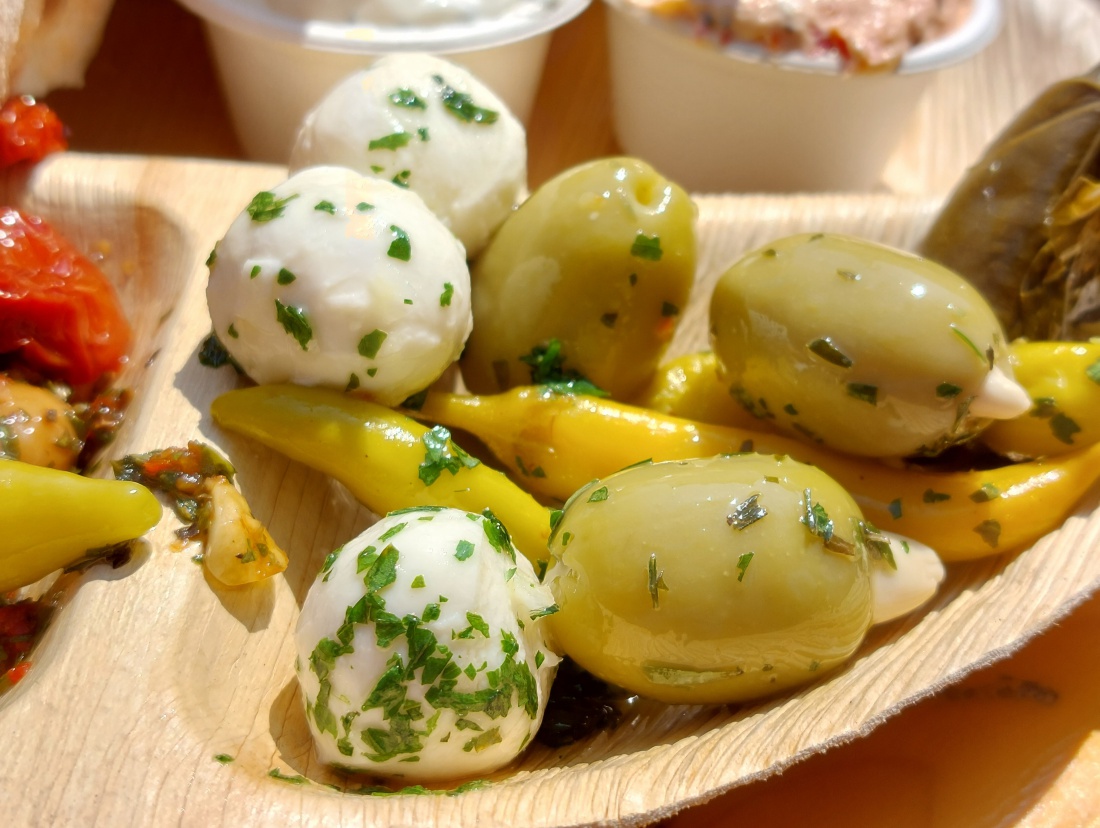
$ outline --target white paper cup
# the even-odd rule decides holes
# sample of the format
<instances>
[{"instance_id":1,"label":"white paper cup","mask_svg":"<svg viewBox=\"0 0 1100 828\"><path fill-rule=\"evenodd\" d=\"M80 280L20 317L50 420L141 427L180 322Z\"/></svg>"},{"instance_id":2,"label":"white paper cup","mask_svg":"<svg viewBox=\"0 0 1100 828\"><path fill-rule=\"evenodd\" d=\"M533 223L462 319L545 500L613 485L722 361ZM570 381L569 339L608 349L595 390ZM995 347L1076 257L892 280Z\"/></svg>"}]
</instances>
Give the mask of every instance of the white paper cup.
<instances>
[{"instance_id":1,"label":"white paper cup","mask_svg":"<svg viewBox=\"0 0 1100 828\"><path fill-rule=\"evenodd\" d=\"M695 192L732 192L861 191L873 188L904 131L917 103L936 71L974 56L995 38L1001 23L1000 0L974 0L974 9L965 23L941 39L917 46L905 56L896 72L852 74L841 71L838 59L770 55L747 43L720 47L693 37L688 24L651 15L622 0L605 0L610 10L608 25L615 133L624 152L644 158L681 185Z\"/></svg>"},{"instance_id":2,"label":"white paper cup","mask_svg":"<svg viewBox=\"0 0 1100 828\"><path fill-rule=\"evenodd\" d=\"M556 0L542 7L521 4L518 12L493 20L419 27L377 26L301 20L271 10L259 0L178 0L184 6L202 18L234 129L246 154L253 159L286 164L302 117L341 79L388 53L420 51L441 55L465 67L494 91L520 121L527 122L539 85L552 32L584 10L591 0Z\"/></svg>"}]
</instances>

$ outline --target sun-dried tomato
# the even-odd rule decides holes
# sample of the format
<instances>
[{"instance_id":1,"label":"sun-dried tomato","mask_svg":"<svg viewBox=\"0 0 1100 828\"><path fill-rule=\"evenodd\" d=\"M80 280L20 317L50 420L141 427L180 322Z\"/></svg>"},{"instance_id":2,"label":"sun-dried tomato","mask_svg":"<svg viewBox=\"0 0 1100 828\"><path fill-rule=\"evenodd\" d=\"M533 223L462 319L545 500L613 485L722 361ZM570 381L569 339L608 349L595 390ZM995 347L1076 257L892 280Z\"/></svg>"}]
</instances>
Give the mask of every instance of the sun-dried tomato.
<instances>
[{"instance_id":1,"label":"sun-dried tomato","mask_svg":"<svg viewBox=\"0 0 1100 828\"><path fill-rule=\"evenodd\" d=\"M66 130L58 115L46 105L36 101L32 96L16 96L7 100L0 109L0 168L23 162L37 162L47 155L67 148Z\"/></svg>"},{"instance_id":2,"label":"sun-dried tomato","mask_svg":"<svg viewBox=\"0 0 1100 828\"><path fill-rule=\"evenodd\" d=\"M111 283L95 265L41 218L23 214L13 208L0 206L0 355L7 354L48 378L77 386L97 382L103 375L119 371L131 345L131 332Z\"/></svg>"}]
</instances>

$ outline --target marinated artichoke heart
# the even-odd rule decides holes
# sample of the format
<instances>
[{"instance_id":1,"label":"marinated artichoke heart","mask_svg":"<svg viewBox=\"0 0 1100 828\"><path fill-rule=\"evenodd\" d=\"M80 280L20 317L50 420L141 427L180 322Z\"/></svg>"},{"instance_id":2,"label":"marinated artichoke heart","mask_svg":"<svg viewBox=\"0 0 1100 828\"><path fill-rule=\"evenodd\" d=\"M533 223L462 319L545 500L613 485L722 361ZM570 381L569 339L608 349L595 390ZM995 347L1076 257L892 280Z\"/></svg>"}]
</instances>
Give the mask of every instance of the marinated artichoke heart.
<instances>
[{"instance_id":1,"label":"marinated artichoke heart","mask_svg":"<svg viewBox=\"0 0 1100 828\"><path fill-rule=\"evenodd\" d=\"M986 302L964 279L935 263L885 246L853 238L818 233L789 237L748 254L722 275L713 294L710 313L712 343L732 395L758 417L797 437L852 454L886 457L930 455L975 436L992 419L1008 419L1029 410L1029 397L1013 378L1003 330Z\"/></svg>"},{"instance_id":2,"label":"marinated artichoke heart","mask_svg":"<svg viewBox=\"0 0 1100 828\"><path fill-rule=\"evenodd\" d=\"M672 703L732 703L758 698L809 682L843 663L858 647L872 619L869 538L879 538L842 487L815 467L772 456L748 454L637 465L589 484L569 501L550 541L551 562L546 577L560 610L548 619L556 643L577 663L600 678L644 696Z\"/></svg>"}]
</instances>

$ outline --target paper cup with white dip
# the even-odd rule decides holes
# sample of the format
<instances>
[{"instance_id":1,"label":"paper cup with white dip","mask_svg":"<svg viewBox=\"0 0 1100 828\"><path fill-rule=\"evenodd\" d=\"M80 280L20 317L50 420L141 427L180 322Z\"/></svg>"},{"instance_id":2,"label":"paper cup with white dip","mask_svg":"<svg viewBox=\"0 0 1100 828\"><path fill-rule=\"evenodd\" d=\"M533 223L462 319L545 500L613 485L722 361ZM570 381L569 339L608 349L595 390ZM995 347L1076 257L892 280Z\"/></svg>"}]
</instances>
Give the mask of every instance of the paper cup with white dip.
<instances>
[{"instance_id":1,"label":"paper cup with white dip","mask_svg":"<svg viewBox=\"0 0 1100 828\"><path fill-rule=\"evenodd\" d=\"M386 54L398 52L425 52L442 55L466 67L493 90L522 122L527 120L538 88L552 32L582 12L591 0L460 0L448 4L424 0L324 0L309 4L291 0L178 0L184 6L202 18L235 130L246 154L254 160L286 163L302 117L341 79Z\"/></svg>"}]
</instances>

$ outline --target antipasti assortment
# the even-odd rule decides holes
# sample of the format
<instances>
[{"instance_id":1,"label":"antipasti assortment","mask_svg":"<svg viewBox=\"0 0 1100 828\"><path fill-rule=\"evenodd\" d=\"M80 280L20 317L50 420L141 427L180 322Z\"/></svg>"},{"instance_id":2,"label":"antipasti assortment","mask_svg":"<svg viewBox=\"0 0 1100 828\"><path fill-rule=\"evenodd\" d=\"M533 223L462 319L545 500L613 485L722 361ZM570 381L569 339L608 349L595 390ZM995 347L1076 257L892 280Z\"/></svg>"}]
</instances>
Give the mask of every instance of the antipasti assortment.
<instances>
[{"instance_id":1,"label":"antipasti assortment","mask_svg":"<svg viewBox=\"0 0 1100 828\"><path fill-rule=\"evenodd\" d=\"M352 78L303 128L300 168L247 202L208 256L211 336L200 351L203 362L242 376L208 407L216 434L241 436L337 479L378 521L334 544L301 603L293 642L296 706L313 738L313 755L357 793L420 792L499 776L547 730L550 745L569 729L553 705L557 671L646 704L742 705L793 692L845 668L875 626L910 614L935 595L949 563L1020 551L1062 524L1100 474L1095 402L1100 390L1100 353L1092 342L1021 341L982 289L941 263L819 228L773 240L729 263L711 295L698 297L696 211L689 195L639 158L607 158L565 171L529 196L517 189L510 115L463 71L441 60L413 55ZM115 463L116 474L170 494L186 540L203 539L201 561L213 589L242 595L278 578L296 554L294 538L281 549L235 488L232 458L196 442L184 448L158 447ZM690 305L707 307L708 349L672 355L668 349ZM457 163L472 182L485 170L491 185L474 208L443 184ZM4 587L22 586L67 563L50 561ZM65 435L51 438L50 452L66 448Z\"/></svg>"}]
</instances>

